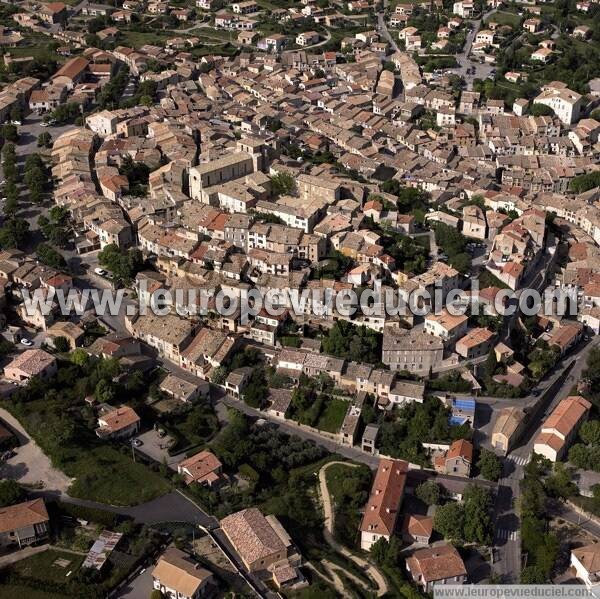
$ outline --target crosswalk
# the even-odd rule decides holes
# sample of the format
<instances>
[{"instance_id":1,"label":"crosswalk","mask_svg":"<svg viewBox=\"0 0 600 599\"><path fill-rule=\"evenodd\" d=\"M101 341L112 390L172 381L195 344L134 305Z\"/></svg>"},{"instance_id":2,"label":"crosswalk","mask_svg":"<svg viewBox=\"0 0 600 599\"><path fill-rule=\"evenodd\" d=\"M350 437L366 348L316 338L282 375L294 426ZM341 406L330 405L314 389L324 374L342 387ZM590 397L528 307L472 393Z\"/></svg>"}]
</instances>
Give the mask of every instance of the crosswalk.
<instances>
[{"instance_id":1,"label":"crosswalk","mask_svg":"<svg viewBox=\"0 0 600 599\"><path fill-rule=\"evenodd\" d=\"M505 529L498 529L495 534L496 541L504 541L509 540L516 541L519 535L519 531L512 531Z\"/></svg>"},{"instance_id":2,"label":"crosswalk","mask_svg":"<svg viewBox=\"0 0 600 599\"><path fill-rule=\"evenodd\" d=\"M524 466L529 463L530 459L530 456L528 456L522 457L524 456L508 455L508 460L519 466Z\"/></svg>"}]
</instances>

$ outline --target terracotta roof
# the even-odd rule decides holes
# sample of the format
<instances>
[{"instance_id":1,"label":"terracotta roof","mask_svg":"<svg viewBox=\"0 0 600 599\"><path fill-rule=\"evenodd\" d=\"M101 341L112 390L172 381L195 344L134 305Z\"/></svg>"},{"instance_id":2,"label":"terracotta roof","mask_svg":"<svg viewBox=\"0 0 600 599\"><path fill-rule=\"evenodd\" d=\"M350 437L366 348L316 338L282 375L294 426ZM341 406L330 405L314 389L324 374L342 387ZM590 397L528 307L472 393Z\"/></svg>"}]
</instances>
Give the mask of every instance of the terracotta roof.
<instances>
[{"instance_id":1,"label":"terracotta roof","mask_svg":"<svg viewBox=\"0 0 600 599\"><path fill-rule=\"evenodd\" d=\"M178 464L178 470L182 470L185 469L189 474L185 473L187 482L200 482L213 472L220 469L222 465L218 458L214 454L206 450L198 453L184 460Z\"/></svg>"},{"instance_id":2,"label":"terracotta roof","mask_svg":"<svg viewBox=\"0 0 600 599\"><path fill-rule=\"evenodd\" d=\"M455 547L449 544L445 544L418 550L407 560L407 564L412 574L421 574L424 582L432 582L466 575L466 569L464 563Z\"/></svg>"},{"instance_id":3,"label":"terracotta roof","mask_svg":"<svg viewBox=\"0 0 600 599\"><path fill-rule=\"evenodd\" d=\"M600 543L592 544L572 550L572 553L579 561L582 564L589 574L594 574L600 572Z\"/></svg>"},{"instance_id":4,"label":"terracotta roof","mask_svg":"<svg viewBox=\"0 0 600 599\"><path fill-rule=\"evenodd\" d=\"M582 419L591 407L591 403L580 396L571 396L561 401L544 423L541 430L552 429L566 437L571 431Z\"/></svg>"},{"instance_id":5,"label":"terracotta roof","mask_svg":"<svg viewBox=\"0 0 600 599\"><path fill-rule=\"evenodd\" d=\"M459 457L463 457L467 461L472 464L473 454L473 447L472 443L465 439L461 439L453 442L450 447L446 454L445 458L448 459Z\"/></svg>"},{"instance_id":6,"label":"terracotta roof","mask_svg":"<svg viewBox=\"0 0 600 599\"><path fill-rule=\"evenodd\" d=\"M199 567L187 554L176 548L173 547L166 550L164 554L160 557L157 564L152 573L153 578L159 580L164 586L177 591L181 595L187 597L191 597L195 595L198 588L206 579L213 575L207 570Z\"/></svg>"},{"instance_id":7,"label":"terracotta roof","mask_svg":"<svg viewBox=\"0 0 600 599\"><path fill-rule=\"evenodd\" d=\"M137 422L139 422L140 419L136 412L129 406L123 406L105 414L100 417L100 420L106 424L102 426L103 429L107 429L114 432L124 429Z\"/></svg>"},{"instance_id":8,"label":"terracotta roof","mask_svg":"<svg viewBox=\"0 0 600 599\"><path fill-rule=\"evenodd\" d=\"M399 460L381 459L379 465L365 510L361 526L361 531L391 536L394 531L398 515L399 508L402 500L408 467L407 462Z\"/></svg>"},{"instance_id":9,"label":"terracotta roof","mask_svg":"<svg viewBox=\"0 0 600 599\"><path fill-rule=\"evenodd\" d=\"M246 564L250 564L258 560L270 557L274 554L286 550L284 543L273 527L258 508L249 508L225 517L220 523L222 529Z\"/></svg>"},{"instance_id":10,"label":"terracotta roof","mask_svg":"<svg viewBox=\"0 0 600 599\"><path fill-rule=\"evenodd\" d=\"M403 531L414 537L418 536L427 537L431 536L433 528L433 518L429 516L417 514L410 514L405 517L403 525Z\"/></svg>"},{"instance_id":11,"label":"terracotta roof","mask_svg":"<svg viewBox=\"0 0 600 599\"><path fill-rule=\"evenodd\" d=\"M5 368L16 368L29 375L36 375L43 371L50 365L55 362L55 358L51 355L43 350L39 349L31 349L24 352L11 361Z\"/></svg>"},{"instance_id":12,"label":"terracotta roof","mask_svg":"<svg viewBox=\"0 0 600 599\"><path fill-rule=\"evenodd\" d=\"M0 508L0 533L6 533L21 528L49 521L48 514L43 499L39 498L34 500L25 502L10 506Z\"/></svg>"}]
</instances>

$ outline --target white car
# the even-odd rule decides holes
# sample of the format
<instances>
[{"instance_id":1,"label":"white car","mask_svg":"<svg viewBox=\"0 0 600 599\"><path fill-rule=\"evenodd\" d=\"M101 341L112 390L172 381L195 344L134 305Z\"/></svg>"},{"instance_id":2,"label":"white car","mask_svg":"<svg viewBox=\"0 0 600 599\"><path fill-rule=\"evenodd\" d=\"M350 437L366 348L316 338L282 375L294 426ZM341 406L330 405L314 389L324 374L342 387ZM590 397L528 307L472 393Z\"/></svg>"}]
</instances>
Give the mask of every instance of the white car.
<instances>
[{"instance_id":1,"label":"white car","mask_svg":"<svg viewBox=\"0 0 600 599\"><path fill-rule=\"evenodd\" d=\"M11 121L12 124L18 126L22 125L22 122L18 120L13 120L15 121Z\"/></svg>"},{"instance_id":2,"label":"white car","mask_svg":"<svg viewBox=\"0 0 600 599\"><path fill-rule=\"evenodd\" d=\"M45 122L41 122L40 125L42 127L48 127L50 126L49 123Z\"/></svg>"},{"instance_id":3,"label":"white car","mask_svg":"<svg viewBox=\"0 0 600 599\"><path fill-rule=\"evenodd\" d=\"M94 270L95 274L99 275L104 277L108 275L108 272L105 270L101 268L95 268Z\"/></svg>"},{"instance_id":4,"label":"white car","mask_svg":"<svg viewBox=\"0 0 600 599\"><path fill-rule=\"evenodd\" d=\"M20 341L21 344L27 347L29 347L33 346L33 342L30 340L25 338L21 338Z\"/></svg>"}]
</instances>

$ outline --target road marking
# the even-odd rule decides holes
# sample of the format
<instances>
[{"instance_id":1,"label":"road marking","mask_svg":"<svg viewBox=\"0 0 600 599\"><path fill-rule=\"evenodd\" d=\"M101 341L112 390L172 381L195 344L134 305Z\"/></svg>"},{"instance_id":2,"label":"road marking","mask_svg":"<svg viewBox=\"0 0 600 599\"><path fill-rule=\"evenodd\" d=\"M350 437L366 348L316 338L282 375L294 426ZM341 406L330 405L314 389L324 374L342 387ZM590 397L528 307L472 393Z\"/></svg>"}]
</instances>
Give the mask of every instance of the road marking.
<instances>
[{"instance_id":1,"label":"road marking","mask_svg":"<svg viewBox=\"0 0 600 599\"><path fill-rule=\"evenodd\" d=\"M530 456L522 457L524 456L509 455L508 460L519 466L523 466L529 463L530 460Z\"/></svg>"},{"instance_id":2,"label":"road marking","mask_svg":"<svg viewBox=\"0 0 600 599\"><path fill-rule=\"evenodd\" d=\"M513 541L517 541L519 536L519 530L511 531L507 529L498 529L495 536L497 541L509 540Z\"/></svg>"}]
</instances>

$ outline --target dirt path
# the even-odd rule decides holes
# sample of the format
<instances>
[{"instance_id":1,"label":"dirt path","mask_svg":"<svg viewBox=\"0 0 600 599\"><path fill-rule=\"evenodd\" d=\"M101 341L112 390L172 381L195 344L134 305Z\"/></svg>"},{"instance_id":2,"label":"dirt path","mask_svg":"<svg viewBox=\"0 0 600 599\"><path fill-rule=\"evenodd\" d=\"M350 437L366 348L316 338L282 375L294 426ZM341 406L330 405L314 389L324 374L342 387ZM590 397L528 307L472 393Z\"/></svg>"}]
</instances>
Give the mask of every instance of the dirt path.
<instances>
[{"instance_id":1,"label":"dirt path","mask_svg":"<svg viewBox=\"0 0 600 599\"><path fill-rule=\"evenodd\" d=\"M389 591L386 579L378 569L365 559L360 557L338 543L333 536L334 516L333 503L327 485L326 476L326 472L329 467L335 464L342 465L349 467L359 467L356 465L338 461L332 461L324 465L319 472L319 479L320 493L323 505L324 513L324 537L328 544L336 551L359 566L363 570L365 571L376 584L378 588L377 595L382 596ZM363 586L362 582L349 572L344 571L345 575ZM341 570L340 566L332 565Z\"/></svg>"},{"instance_id":2,"label":"dirt path","mask_svg":"<svg viewBox=\"0 0 600 599\"><path fill-rule=\"evenodd\" d=\"M0 408L0 417L18 436L20 444L15 450L15 456L0 464L0 477L14 480L25 485L38 485L41 481L44 490L57 491L62 494L66 492L73 481L62 472L53 466L50 460L22 426L6 409Z\"/></svg>"}]
</instances>

